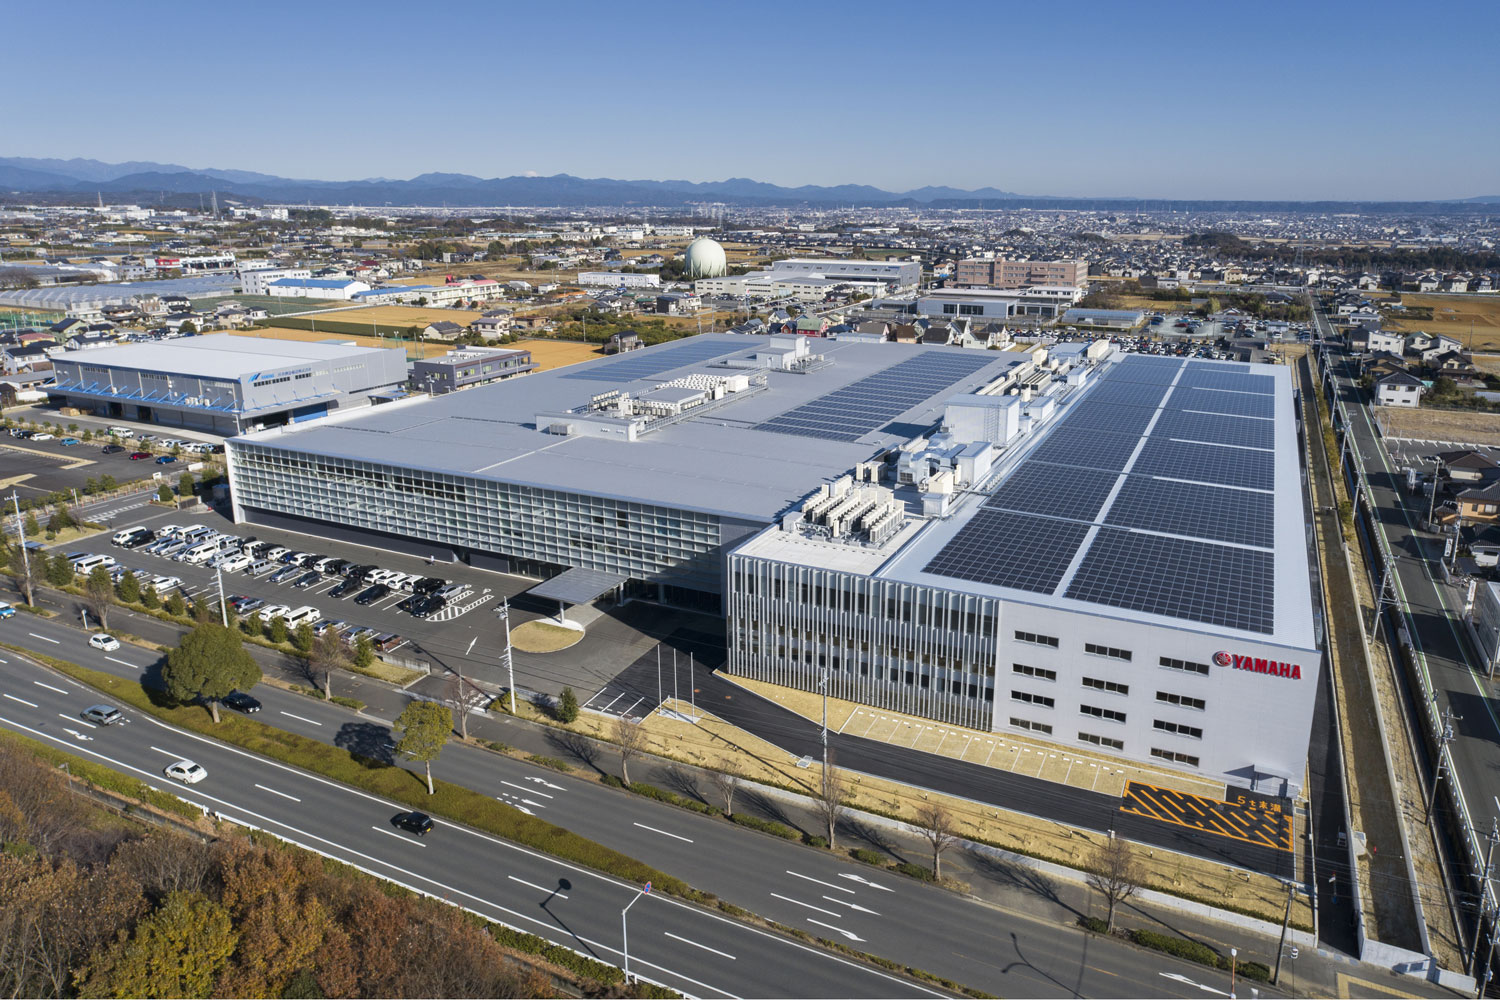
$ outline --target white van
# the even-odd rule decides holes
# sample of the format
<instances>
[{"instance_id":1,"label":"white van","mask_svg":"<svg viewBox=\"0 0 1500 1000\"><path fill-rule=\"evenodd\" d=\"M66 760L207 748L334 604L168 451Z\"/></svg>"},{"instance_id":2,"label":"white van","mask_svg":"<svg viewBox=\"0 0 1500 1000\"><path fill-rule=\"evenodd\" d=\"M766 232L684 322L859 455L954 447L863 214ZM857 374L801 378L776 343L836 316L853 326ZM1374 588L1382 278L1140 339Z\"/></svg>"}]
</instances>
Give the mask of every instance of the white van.
<instances>
[{"instance_id":1,"label":"white van","mask_svg":"<svg viewBox=\"0 0 1500 1000\"><path fill-rule=\"evenodd\" d=\"M304 622L311 624L318 622L322 617L321 612L312 606L301 606L289 612L286 616L287 628L294 628Z\"/></svg>"},{"instance_id":2,"label":"white van","mask_svg":"<svg viewBox=\"0 0 1500 1000\"><path fill-rule=\"evenodd\" d=\"M203 542L194 546L181 555L181 560L193 564L198 564L207 560L218 552L218 545L213 542Z\"/></svg>"},{"instance_id":3,"label":"white van","mask_svg":"<svg viewBox=\"0 0 1500 1000\"><path fill-rule=\"evenodd\" d=\"M105 555L90 555L73 563L74 572L78 575L87 575L95 568L102 566L108 568L115 566L117 561L111 556Z\"/></svg>"},{"instance_id":4,"label":"white van","mask_svg":"<svg viewBox=\"0 0 1500 1000\"><path fill-rule=\"evenodd\" d=\"M139 534L145 533L148 529L143 526L135 526L116 533L112 536L112 543L116 545L124 545L134 537Z\"/></svg>"},{"instance_id":5,"label":"white van","mask_svg":"<svg viewBox=\"0 0 1500 1000\"><path fill-rule=\"evenodd\" d=\"M183 529L181 537L187 541L198 541L212 534L212 530L204 525L190 525Z\"/></svg>"},{"instance_id":6,"label":"white van","mask_svg":"<svg viewBox=\"0 0 1500 1000\"><path fill-rule=\"evenodd\" d=\"M256 577L261 576L270 572L277 568L277 564L269 560L262 559L251 563L245 571L246 575Z\"/></svg>"}]
</instances>

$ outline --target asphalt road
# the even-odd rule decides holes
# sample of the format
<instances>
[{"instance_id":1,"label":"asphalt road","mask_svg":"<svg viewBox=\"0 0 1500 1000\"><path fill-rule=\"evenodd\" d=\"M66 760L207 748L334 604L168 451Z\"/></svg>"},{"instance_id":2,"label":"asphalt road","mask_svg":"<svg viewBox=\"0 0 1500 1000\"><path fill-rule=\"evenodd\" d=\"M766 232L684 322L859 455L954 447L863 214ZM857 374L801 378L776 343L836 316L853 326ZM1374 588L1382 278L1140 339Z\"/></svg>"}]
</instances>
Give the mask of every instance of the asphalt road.
<instances>
[{"instance_id":1,"label":"asphalt road","mask_svg":"<svg viewBox=\"0 0 1500 1000\"><path fill-rule=\"evenodd\" d=\"M1021 913L1010 913L792 843L478 749L453 744L434 765L435 776L492 794L502 801L606 844L764 916L1003 996L1195 996L1224 990L1223 975ZM207 767L209 778L183 795L305 846L619 964L618 910L629 898L629 887L586 873L445 822L423 843L402 842L387 824L399 807L139 716L130 726L93 731L76 714L101 698L1 651L0 724L54 740L79 752L107 752L113 764L165 788L159 772L178 753ZM631 911L632 964L638 953L654 965L643 972L694 995L853 996L932 995L922 989L778 938L724 923L717 915L650 896ZM389 731L384 721L263 685L259 721L374 756L388 755ZM107 653L89 648L81 631L60 623L23 615L0 622L0 639L123 676L149 676L157 656L135 645ZM573 884L566 901L547 900L563 877ZM577 747L558 747L558 755L578 753Z\"/></svg>"}]
</instances>

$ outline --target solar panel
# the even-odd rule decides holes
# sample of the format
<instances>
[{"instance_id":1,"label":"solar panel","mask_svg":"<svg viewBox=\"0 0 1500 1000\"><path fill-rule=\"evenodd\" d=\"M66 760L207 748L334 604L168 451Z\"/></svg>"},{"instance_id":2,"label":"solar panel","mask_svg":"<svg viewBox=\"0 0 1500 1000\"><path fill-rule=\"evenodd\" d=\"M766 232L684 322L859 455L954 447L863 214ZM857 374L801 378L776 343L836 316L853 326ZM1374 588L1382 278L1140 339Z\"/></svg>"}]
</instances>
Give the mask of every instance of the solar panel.
<instances>
[{"instance_id":1,"label":"solar panel","mask_svg":"<svg viewBox=\"0 0 1500 1000\"><path fill-rule=\"evenodd\" d=\"M1147 383L1117 382L1104 382L1095 387L1086 397L1088 401L1114 405L1127 405L1153 407L1159 406L1167 391L1167 386Z\"/></svg>"},{"instance_id":2,"label":"solar panel","mask_svg":"<svg viewBox=\"0 0 1500 1000\"><path fill-rule=\"evenodd\" d=\"M1274 488L1273 452L1175 441L1153 436L1147 442L1131 470L1133 474L1150 475L1269 491Z\"/></svg>"},{"instance_id":3,"label":"solar panel","mask_svg":"<svg viewBox=\"0 0 1500 1000\"><path fill-rule=\"evenodd\" d=\"M1101 527L1066 591L1067 598L1265 634L1273 632L1274 602L1273 556L1268 552L1146 534Z\"/></svg>"},{"instance_id":4,"label":"solar panel","mask_svg":"<svg viewBox=\"0 0 1500 1000\"><path fill-rule=\"evenodd\" d=\"M1215 390L1226 390L1267 395L1274 393L1275 383L1274 378L1267 375L1211 369L1190 368L1179 381L1179 386L1187 386Z\"/></svg>"},{"instance_id":5,"label":"solar panel","mask_svg":"<svg viewBox=\"0 0 1500 1000\"><path fill-rule=\"evenodd\" d=\"M1091 397L1086 401L1075 405L1066 417L1065 426L1076 429L1111 431L1124 434L1141 434L1158 411L1152 407L1117 405L1096 401Z\"/></svg>"},{"instance_id":6,"label":"solar panel","mask_svg":"<svg viewBox=\"0 0 1500 1000\"><path fill-rule=\"evenodd\" d=\"M1274 424L1270 421L1167 409L1163 410L1152 430L1152 438L1175 438L1210 443L1269 449L1274 447Z\"/></svg>"},{"instance_id":7,"label":"solar panel","mask_svg":"<svg viewBox=\"0 0 1500 1000\"><path fill-rule=\"evenodd\" d=\"M1032 460L1111 471L1121 471L1140 440L1138 436L1071 428L1065 424L1056 428L1034 452Z\"/></svg>"},{"instance_id":8,"label":"solar panel","mask_svg":"<svg viewBox=\"0 0 1500 1000\"><path fill-rule=\"evenodd\" d=\"M1103 376L1113 381L1125 381L1164 385L1170 384L1182 366L1180 359L1151 358L1133 355L1109 366Z\"/></svg>"},{"instance_id":9,"label":"solar panel","mask_svg":"<svg viewBox=\"0 0 1500 1000\"><path fill-rule=\"evenodd\" d=\"M1061 580L1077 549L1090 529L1088 525L982 508L976 514L925 567L925 572L986 584L1050 594Z\"/></svg>"},{"instance_id":10,"label":"solar panel","mask_svg":"<svg viewBox=\"0 0 1500 1000\"><path fill-rule=\"evenodd\" d=\"M1117 480L1116 474L1087 469L1029 461L1017 469L985 503L986 507L1054 516L1092 522Z\"/></svg>"},{"instance_id":11,"label":"solar panel","mask_svg":"<svg viewBox=\"0 0 1500 1000\"><path fill-rule=\"evenodd\" d=\"M715 359L743 349L742 345L729 345L713 341L699 342L690 341L666 347L645 349L616 356L616 360L591 369L575 372L560 377L567 379L603 381L621 384L652 376L678 368Z\"/></svg>"},{"instance_id":12,"label":"solar panel","mask_svg":"<svg viewBox=\"0 0 1500 1000\"><path fill-rule=\"evenodd\" d=\"M1177 387L1164 405L1172 409L1189 410L1238 416L1269 418L1274 416L1274 396L1196 388Z\"/></svg>"},{"instance_id":13,"label":"solar panel","mask_svg":"<svg viewBox=\"0 0 1500 1000\"><path fill-rule=\"evenodd\" d=\"M833 440L854 441L903 413L971 376L996 360L981 353L934 351L923 352L817 399L760 423L753 429Z\"/></svg>"},{"instance_id":14,"label":"solar panel","mask_svg":"<svg viewBox=\"0 0 1500 1000\"><path fill-rule=\"evenodd\" d=\"M1105 520L1109 524L1267 548L1274 544L1274 514L1271 494L1155 479L1133 475L1128 477L1115 499Z\"/></svg>"}]
</instances>

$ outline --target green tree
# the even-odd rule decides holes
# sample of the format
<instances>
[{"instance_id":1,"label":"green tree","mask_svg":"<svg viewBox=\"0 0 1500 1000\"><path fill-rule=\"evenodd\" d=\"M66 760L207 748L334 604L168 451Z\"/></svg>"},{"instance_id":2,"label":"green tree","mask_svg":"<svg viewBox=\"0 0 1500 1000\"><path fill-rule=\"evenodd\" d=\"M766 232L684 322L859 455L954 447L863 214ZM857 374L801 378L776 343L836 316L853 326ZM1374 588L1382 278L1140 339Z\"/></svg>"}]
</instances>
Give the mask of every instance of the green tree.
<instances>
[{"instance_id":1,"label":"green tree","mask_svg":"<svg viewBox=\"0 0 1500 1000\"><path fill-rule=\"evenodd\" d=\"M311 651L315 638L313 627L310 622L305 620L299 623L293 631L291 639L294 647L298 652L306 654Z\"/></svg>"},{"instance_id":2,"label":"green tree","mask_svg":"<svg viewBox=\"0 0 1500 1000\"><path fill-rule=\"evenodd\" d=\"M258 614L253 613L242 620L241 625L245 633L252 637L262 637L264 630L264 624Z\"/></svg>"},{"instance_id":3,"label":"green tree","mask_svg":"<svg viewBox=\"0 0 1500 1000\"><path fill-rule=\"evenodd\" d=\"M182 594L178 590L174 589L168 596L164 604L165 610L173 616L182 617L187 614L187 604Z\"/></svg>"},{"instance_id":4,"label":"green tree","mask_svg":"<svg viewBox=\"0 0 1500 1000\"><path fill-rule=\"evenodd\" d=\"M579 704L573 689L569 686L565 686L562 690L556 711L557 719L566 724L570 724L578 718L579 712Z\"/></svg>"},{"instance_id":5,"label":"green tree","mask_svg":"<svg viewBox=\"0 0 1500 1000\"><path fill-rule=\"evenodd\" d=\"M214 623L204 623L196 626L182 641L180 645L168 652L162 676L168 695L182 703L207 699L215 724L219 721L218 705L220 700L234 690L248 690L261 680L261 670L245 647L237 632Z\"/></svg>"},{"instance_id":6,"label":"green tree","mask_svg":"<svg viewBox=\"0 0 1500 1000\"><path fill-rule=\"evenodd\" d=\"M281 644L286 642L288 638L288 630L285 618L279 614L270 619L267 637L274 643Z\"/></svg>"},{"instance_id":7,"label":"green tree","mask_svg":"<svg viewBox=\"0 0 1500 1000\"><path fill-rule=\"evenodd\" d=\"M107 568L101 565L96 567L90 572L85 585L85 598L88 610L95 616L101 627L107 630L109 612L113 605L114 587Z\"/></svg>"},{"instance_id":8,"label":"green tree","mask_svg":"<svg viewBox=\"0 0 1500 1000\"><path fill-rule=\"evenodd\" d=\"M355 665L363 670L368 668L375 662L375 651L373 645L365 635L361 635L356 641L354 660Z\"/></svg>"},{"instance_id":9,"label":"green tree","mask_svg":"<svg viewBox=\"0 0 1500 1000\"><path fill-rule=\"evenodd\" d=\"M142 595L139 581L134 572L125 572L116 587L116 593L119 600L123 603L136 603L140 601Z\"/></svg>"},{"instance_id":10,"label":"green tree","mask_svg":"<svg viewBox=\"0 0 1500 1000\"><path fill-rule=\"evenodd\" d=\"M324 630L322 635L316 636L311 647L307 653L307 667L310 675L323 674L323 687L325 699L331 696L331 678L335 672L347 670L351 663L351 655L348 645L342 641L339 630L332 628Z\"/></svg>"},{"instance_id":11,"label":"green tree","mask_svg":"<svg viewBox=\"0 0 1500 1000\"><path fill-rule=\"evenodd\" d=\"M171 504L174 500L174 495L170 485L164 481L159 486L157 492L157 498L160 502Z\"/></svg>"},{"instance_id":12,"label":"green tree","mask_svg":"<svg viewBox=\"0 0 1500 1000\"><path fill-rule=\"evenodd\" d=\"M41 529L34 510L28 510L23 523L23 532L27 538L34 539L41 535Z\"/></svg>"},{"instance_id":13,"label":"green tree","mask_svg":"<svg viewBox=\"0 0 1500 1000\"><path fill-rule=\"evenodd\" d=\"M117 488L117 480L111 475L106 474L100 478L99 487L101 492L109 492Z\"/></svg>"},{"instance_id":14,"label":"green tree","mask_svg":"<svg viewBox=\"0 0 1500 1000\"><path fill-rule=\"evenodd\" d=\"M157 609L162 605L156 588L152 585L148 585L141 591L141 604L146 608L150 610Z\"/></svg>"},{"instance_id":15,"label":"green tree","mask_svg":"<svg viewBox=\"0 0 1500 1000\"><path fill-rule=\"evenodd\" d=\"M64 553L57 552L48 559L46 576L47 582L55 586L65 586L72 583L74 578L73 567Z\"/></svg>"},{"instance_id":16,"label":"green tree","mask_svg":"<svg viewBox=\"0 0 1500 1000\"><path fill-rule=\"evenodd\" d=\"M394 727L399 736L396 746L397 752L424 764L429 794L435 794L431 773L431 762L437 758L446 743L452 727L452 720L448 710L438 703L425 701L411 701L396 720Z\"/></svg>"},{"instance_id":17,"label":"green tree","mask_svg":"<svg viewBox=\"0 0 1500 1000\"><path fill-rule=\"evenodd\" d=\"M177 892L169 896L163 905L137 924L132 935L95 955L78 974L81 995L105 997L195 997L211 995L215 982L235 951L239 936L226 909L201 894Z\"/></svg>"},{"instance_id":18,"label":"green tree","mask_svg":"<svg viewBox=\"0 0 1500 1000\"><path fill-rule=\"evenodd\" d=\"M99 492L100 488L98 480L92 477L85 482L84 491L87 494L93 494Z\"/></svg>"},{"instance_id":19,"label":"green tree","mask_svg":"<svg viewBox=\"0 0 1500 1000\"><path fill-rule=\"evenodd\" d=\"M177 487L177 492L179 496L186 497L191 497L194 493L194 489L196 482L194 475L191 471L184 471L178 480Z\"/></svg>"},{"instance_id":20,"label":"green tree","mask_svg":"<svg viewBox=\"0 0 1500 1000\"><path fill-rule=\"evenodd\" d=\"M179 328L179 332L185 335L198 333L198 329L195 323L191 320L187 320L182 323Z\"/></svg>"}]
</instances>

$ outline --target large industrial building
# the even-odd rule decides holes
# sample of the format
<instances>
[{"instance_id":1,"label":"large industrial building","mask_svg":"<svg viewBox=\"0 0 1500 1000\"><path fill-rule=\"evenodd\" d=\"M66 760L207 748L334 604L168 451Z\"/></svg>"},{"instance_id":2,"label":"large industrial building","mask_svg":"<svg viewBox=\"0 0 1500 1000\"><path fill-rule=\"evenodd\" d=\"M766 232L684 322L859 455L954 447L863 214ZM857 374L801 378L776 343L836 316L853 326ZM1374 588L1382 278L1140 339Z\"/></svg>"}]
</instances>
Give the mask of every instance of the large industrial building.
<instances>
[{"instance_id":1,"label":"large industrial building","mask_svg":"<svg viewBox=\"0 0 1500 1000\"><path fill-rule=\"evenodd\" d=\"M402 349L368 348L337 340L315 343L219 334L61 354L54 358L55 384L48 387L49 396L60 405L78 407L101 415L232 435L284 423L300 423L340 411L369 405L373 397L400 386L408 378L405 355Z\"/></svg>"},{"instance_id":2,"label":"large industrial building","mask_svg":"<svg viewBox=\"0 0 1500 1000\"><path fill-rule=\"evenodd\" d=\"M742 274L700 278L693 284L699 295L752 296L762 298L792 298L807 302L821 301L828 292L839 286L848 286L876 295L895 294L915 290L921 281L921 263L914 261L874 261L837 258L798 258L774 261L770 269Z\"/></svg>"},{"instance_id":3,"label":"large industrial building","mask_svg":"<svg viewBox=\"0 0 1500 1000\"><path fill-rule=\"evenodd\" d=\"M1042 365L1029 354L904 345L818 342L798 338L707 335L435 399L404 402L234 439L227 447L235 518L548 579L587 600L607 591L724 613L731 672L812 691L827 685L839 697L983 730L1007 731L1274 793L1295 794L1302 785L1320 655L1315 638L1292 388L1285 369L1114 354L1106 343L1064 346Z\"/></svg>"},{"instance_id":4,"label":"large industrial building","mask_svg":"<svg viewBox=\"0 0 1500 1000\"><path fill-rule=\"evenodd\" d=\"M1050 261L971 258L957 262L954 275L954 285L961 288L966 287L1013 289L1036 285L1084 287L1088 281L1088 263L1084 259Z\"/></svg>"}]
</instances>

